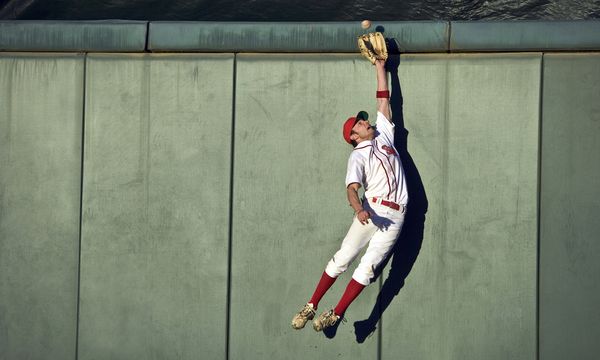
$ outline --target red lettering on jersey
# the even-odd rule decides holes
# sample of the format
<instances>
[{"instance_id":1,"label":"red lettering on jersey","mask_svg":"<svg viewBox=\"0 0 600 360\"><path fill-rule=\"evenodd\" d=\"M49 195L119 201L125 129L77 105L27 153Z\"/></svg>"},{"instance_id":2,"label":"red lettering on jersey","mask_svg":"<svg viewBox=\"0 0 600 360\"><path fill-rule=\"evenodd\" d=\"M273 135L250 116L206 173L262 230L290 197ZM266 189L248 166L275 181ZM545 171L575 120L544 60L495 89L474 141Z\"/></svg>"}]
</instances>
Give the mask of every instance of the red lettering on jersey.
<instances>
[{"instance_id":1,"label":"red lettering on jersey","mask_svg":"<svg viewBox=\"0 0 600 360\"><path fill-rule=\"evenodd\" d=\"M382 148L388 155L396 155L396 153L394 149L393 148L386 145L383 145Z\"/></svg>"}]
</instances>

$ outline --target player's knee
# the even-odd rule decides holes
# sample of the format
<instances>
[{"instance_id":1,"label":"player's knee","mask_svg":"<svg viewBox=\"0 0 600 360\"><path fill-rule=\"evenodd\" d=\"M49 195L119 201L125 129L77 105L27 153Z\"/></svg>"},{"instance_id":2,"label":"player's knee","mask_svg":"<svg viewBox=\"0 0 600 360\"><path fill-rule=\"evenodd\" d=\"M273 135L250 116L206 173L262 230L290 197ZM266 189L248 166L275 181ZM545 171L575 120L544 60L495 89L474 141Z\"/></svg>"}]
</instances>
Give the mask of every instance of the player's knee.
<instances>
[{"instance_id":1,"label":"player's knee","mask_svg":"<svg viewBox=\"0 0 600 360\"><path fill-rule=\"evenodd\" d=\"M371 265L368 265L362 264L358 266L354 272L352 277L358 282L364 285L367 285L371 283L375 277L375 266Z\"/></svg>"},{"instance_id":2,"label":"player's knee","mask_svg":"<svg viewBox=\"0 0 600 360\"><path fill-rule=\"evenodd\" d=\"M348 262L340 262L339 258L334 257L330 260L328 264L327 263L326 271L330 276L335 277L339 276L341 274L347 270L348 266Z\"/></svg>"}]
</instances>

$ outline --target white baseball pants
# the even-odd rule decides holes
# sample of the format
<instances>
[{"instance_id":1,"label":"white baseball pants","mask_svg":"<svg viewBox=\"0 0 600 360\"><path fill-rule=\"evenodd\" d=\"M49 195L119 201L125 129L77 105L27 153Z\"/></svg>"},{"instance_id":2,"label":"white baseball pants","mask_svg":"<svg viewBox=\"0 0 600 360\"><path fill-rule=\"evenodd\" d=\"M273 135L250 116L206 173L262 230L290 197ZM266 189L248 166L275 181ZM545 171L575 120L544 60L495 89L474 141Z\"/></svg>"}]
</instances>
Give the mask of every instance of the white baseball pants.
<instances>
[{"instance_id":1,"label":"white baseball pants","mask_svg":"<svg viewBox=\"0 0 600 360\"><path fill-rule=\"evenodd\" d=\"M361 284L367 286L373 279L375 270L389 254L393 247L402 228L405 215L406 207L401 205L399 211L380 204L364 201L363 208L372 214L368 224L364 225L354 216L353 222L340 248L326 266L325 272L330 276L336 278L347 269L368 242L369 245L358 266L354 272L352 278Z\"/></svg>"}]
</instances>

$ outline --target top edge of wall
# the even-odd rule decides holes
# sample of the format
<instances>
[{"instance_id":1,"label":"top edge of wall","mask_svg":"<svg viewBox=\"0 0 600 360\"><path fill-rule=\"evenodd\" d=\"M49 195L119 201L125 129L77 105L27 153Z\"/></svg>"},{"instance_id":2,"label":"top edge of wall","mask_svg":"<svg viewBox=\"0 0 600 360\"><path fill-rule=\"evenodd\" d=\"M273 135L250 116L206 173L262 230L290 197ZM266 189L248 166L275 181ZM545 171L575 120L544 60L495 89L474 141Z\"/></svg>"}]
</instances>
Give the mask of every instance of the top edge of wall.
<instances>
[{"instance_id":1,"label":"top edge of wall","mask_svg":"<svg viewBox=\"0 0 600 360\"><path fill-rule=\"evenodd\" d=\"M276 23L238 22L225 24L216 22L151 22L148 49L154 51L180 51L184 50L201 51L268 52L357 52L357 37L367 32L361 28L360 22L294 22ZM385 37L396 39L402 52L434 52L447 51L448 22L422 21L424 22L374 22L369 31L382 31Z\"/></svg>"},{"instance_id":2,"label":"top edge of wall","mask_svg":"<svg viewBox=\"0 0 600 360\"><path fill-rule=\"evenodd\" d=\"M357 53L356 37L368 31L362 29L359 22L219 22L155 21L102 20L98 21L0 21L0 51L83 51L106 52L282 52ZM411 52L542 51L600 51L600 20L576 20L572 21L442 21L373 21L369 31L382 31L385 37L395 39L401 52Z\"/></svg>"},{"instance_id":3,"label":"top edge of wall","mask_svg":"<svg viewBox=\"0 0 600 360\"><path fill-rule=\"evenodd\" d=\"M451 23L451 35L449 45L450 51L567 51L600 50L600 21L592 20L577 20L573 21L483 21L477 22L457 21Z\"/></svg>"},{"instance_id":4,"label":"top edge of wall","mask_svg":"<svg viewBox=\"0 0 600 360\"><path fill-rule=\"evenodd\" d=\"M142 52L146 50L147 22L142 21L108 20L99 21L0 21L0 51L45 51L62 52L85 51L128 52Z\"/></svg>"}]
</instances>

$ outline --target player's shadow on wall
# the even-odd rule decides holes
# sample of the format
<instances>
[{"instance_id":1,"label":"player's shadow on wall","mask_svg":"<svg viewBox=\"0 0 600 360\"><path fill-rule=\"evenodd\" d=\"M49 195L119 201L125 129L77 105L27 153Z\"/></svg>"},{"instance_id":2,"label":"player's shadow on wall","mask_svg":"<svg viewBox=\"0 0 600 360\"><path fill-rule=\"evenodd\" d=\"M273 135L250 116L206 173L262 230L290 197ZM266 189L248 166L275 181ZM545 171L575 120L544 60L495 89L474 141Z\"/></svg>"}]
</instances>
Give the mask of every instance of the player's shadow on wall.
<instances>
[{"instance_id":1,"label":"player's shadow on wall","mask_svg":"<svg viewBox=\"0 0 600 360\"><path fill-rule=\"evenodd\" d=\"M404 286L405 280L411 271L420 251L424 233L425 217L428 207L428 202L420 174L413 160L408 151L407 141L409 132L405 127L403 113L403 100L398 72L400 64L400 50L397 43L394 39L386 39L389 55L386 66L391 76L391 97L392 119L395 124L395 146L399 153L405 173L409 198L409 204L402 230L391 254L376 272L376 280L381 275L385 266L391 262L388 274L384 281L376 302L368 318L354 323L357 342L361 343L376 330L377 323L394 298ZM383 32L382 28L377 30Z\"/></svg>"}]
</instances>

